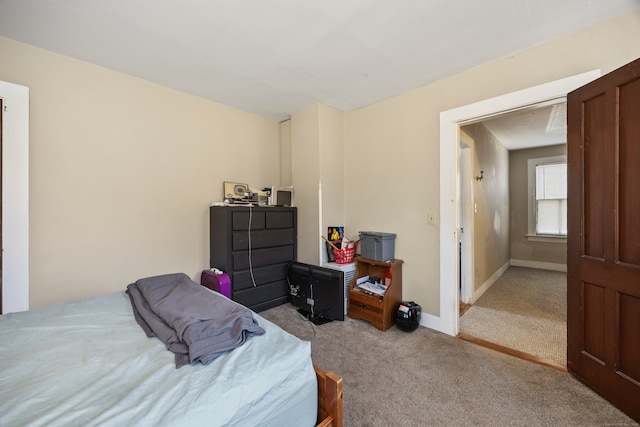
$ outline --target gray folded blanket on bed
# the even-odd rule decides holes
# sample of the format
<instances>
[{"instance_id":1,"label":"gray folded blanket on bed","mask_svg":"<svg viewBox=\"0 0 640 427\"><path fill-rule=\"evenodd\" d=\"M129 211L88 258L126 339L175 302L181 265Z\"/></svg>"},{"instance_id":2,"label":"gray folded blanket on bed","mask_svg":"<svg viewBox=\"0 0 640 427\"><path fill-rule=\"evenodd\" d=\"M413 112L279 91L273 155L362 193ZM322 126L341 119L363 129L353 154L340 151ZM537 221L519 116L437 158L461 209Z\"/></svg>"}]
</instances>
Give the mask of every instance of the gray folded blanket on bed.
<instances>
[{"instance_id":1,"label":"gray folded blanket on bed","mask_svg":"<svg viewBox=\"0 0 640 427\"><path fill-rule=\"evenodd\" d=\"M182 273L177 273L146 278L138 280L127 287L127 293L131 299L135 319L149 337L157 337L164 342L169 350L175 353L176 369L188 364L200 362L207 364L223 353L241 345L251 336L266 333L254 318L252 311L204 288L191 280L188 276Z\"/></svg>"}]
</instances>

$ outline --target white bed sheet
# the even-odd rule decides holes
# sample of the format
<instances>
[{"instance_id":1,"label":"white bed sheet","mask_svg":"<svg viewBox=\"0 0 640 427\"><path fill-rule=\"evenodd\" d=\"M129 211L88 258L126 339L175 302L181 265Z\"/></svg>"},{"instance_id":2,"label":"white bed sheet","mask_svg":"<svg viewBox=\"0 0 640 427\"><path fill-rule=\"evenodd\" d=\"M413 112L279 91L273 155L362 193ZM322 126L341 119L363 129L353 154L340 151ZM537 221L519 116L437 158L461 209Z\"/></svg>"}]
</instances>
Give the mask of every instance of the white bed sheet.
<instances>
[{"instance_id":1,"label":"white bed sheet","mask_svg":"<svg viewBox=\"0 0 640 427\"><path fill-rule=\"evenodd\" d=\"M191 365L176 369L173 355L159 339L146 337L134 319L128 296L123 291L113 294L49 306L33 311L0 316L0 426L7 426L244 426L313 426L316 420L317 408L317 383L311 359L310 343L300 340L258 315L254 314L266 333L249 339L244 345L224 354L208 365Z\"/></svg>"}]
</instances>

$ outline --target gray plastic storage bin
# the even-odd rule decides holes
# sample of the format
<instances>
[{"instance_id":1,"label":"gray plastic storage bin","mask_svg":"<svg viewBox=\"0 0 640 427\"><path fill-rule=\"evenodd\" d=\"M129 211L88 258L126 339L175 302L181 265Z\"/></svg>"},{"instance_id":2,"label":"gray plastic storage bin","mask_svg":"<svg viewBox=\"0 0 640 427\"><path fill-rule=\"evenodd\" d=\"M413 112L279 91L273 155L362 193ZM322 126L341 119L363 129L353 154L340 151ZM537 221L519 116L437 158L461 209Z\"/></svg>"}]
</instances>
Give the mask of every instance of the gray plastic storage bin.
<instances>
[{"instance_id":1,"label":"gray plastic storage bin","mask_svg":"<svg viewBox=\"0 0 640 427\"><path fill-rule=\"evenodd\" d=\"M394 247L396 234L379 232L359 232L360 238L361 257L378 261L386 261L394 259Z\"/></svg>"}]
</instances>

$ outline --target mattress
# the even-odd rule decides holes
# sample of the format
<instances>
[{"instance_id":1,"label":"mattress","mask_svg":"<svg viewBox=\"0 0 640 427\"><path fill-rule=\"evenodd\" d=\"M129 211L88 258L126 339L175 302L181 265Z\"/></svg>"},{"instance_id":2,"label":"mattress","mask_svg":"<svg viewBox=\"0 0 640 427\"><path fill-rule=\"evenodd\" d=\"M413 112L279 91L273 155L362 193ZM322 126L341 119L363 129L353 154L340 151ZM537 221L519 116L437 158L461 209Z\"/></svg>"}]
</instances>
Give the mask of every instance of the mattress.
<instances>
[{"instance_id":1,"label":"mattress","mask_svg":"<svg viewBox=\"0 0 640 427\"><path fill-rule=\"evenodd\" d=\"M176 369L174 356L158 338L147 338L134 318L128 296L123 292L54 305L27 312L0 315L0 426L129 426L315 426L317 410L317 383L311 359L310 343L296 338L254 312L255 317L265 330L265 335L252 337L240 347L225 353L207 365L195 364Z\"/></svg>"}]
</instances>

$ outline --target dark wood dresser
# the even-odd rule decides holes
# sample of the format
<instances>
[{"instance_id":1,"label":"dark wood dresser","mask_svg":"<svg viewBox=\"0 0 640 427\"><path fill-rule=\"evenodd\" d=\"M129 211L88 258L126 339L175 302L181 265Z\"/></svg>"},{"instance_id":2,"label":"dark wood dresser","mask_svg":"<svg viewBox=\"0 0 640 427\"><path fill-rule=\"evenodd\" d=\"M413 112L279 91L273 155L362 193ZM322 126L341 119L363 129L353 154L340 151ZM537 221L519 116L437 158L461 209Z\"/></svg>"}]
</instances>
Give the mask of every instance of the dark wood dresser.
<instances>
[{"instance_id":1,"label":"dark wood dresser","mask_svg":"<svg viewBox=\"0 0 640 427\"><path fill-rule=\"evenodd\" d=\"M235 206L211 206L210 211L210 266L219 268L230 276L231 284L231 298L255 311L261 311L289 302L289 292L287 280L287 271L289 263L297 259L297 211L295 207L257 207Z\"/></svg>"}]
</instances>

